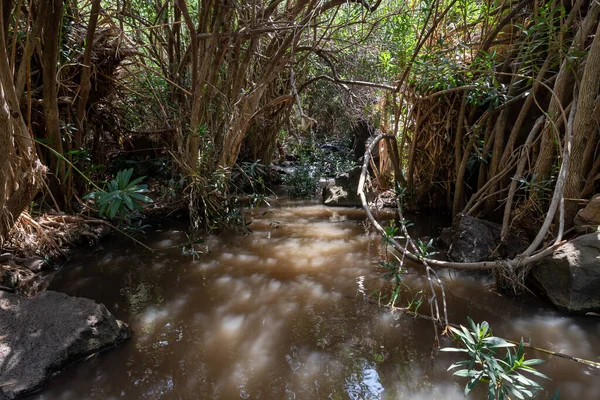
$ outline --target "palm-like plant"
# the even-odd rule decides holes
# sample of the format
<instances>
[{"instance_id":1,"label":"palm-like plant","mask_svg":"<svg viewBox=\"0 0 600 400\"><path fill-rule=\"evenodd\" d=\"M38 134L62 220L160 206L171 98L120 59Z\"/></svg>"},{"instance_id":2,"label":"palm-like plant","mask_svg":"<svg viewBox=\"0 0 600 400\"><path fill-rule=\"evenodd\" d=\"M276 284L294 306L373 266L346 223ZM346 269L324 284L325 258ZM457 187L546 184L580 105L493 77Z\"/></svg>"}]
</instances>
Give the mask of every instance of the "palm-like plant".
<instances>
[{"instance_id":1,"label":"palm-like plant","mask_svg":"<svg viewBox=\"0 0 600 400\"><path fill-rule=\"evenodd\" d=\"M470 378L464 389L465 396L480 382L488 383L488 400L533 399L542 388L538 383L523 374L527 373L539 378L551 379L536 370L532 367L544 361L539 359L525 359L523 338L518 346L498 337L492 336L488 323L484 321L480 324L475 324L469 317L470 330L461 325L459 329L450 327L451 332L455 335L455 339L461 343L466 348L443 348L442 351L453 352L463 352L468 354L470 359L457 362L451 365L448 370L463 367L453 373L458 377ZM496 357L497 350L506 348L506 356L501 359Z\"/></svg>"},{"instance_id":2,"label":"palm-like plant","mask_svg":"<svg viewBox=\"0 0 600 400\"><path fill-rule=\"evenodd\" d=\"M142 203L149 203L153 200L145 194L149 192L146 184L139 184L145 179L145 175L130 181L133 173L133 168L119 171L119 172L114 180L108 182L106 191L94 191L85 196L85 198L93 199L94 203L98 209L99 215L106 218L120 222L130 223L132 213L138 211L142 211Z\"/></svg>"}]
</instances>

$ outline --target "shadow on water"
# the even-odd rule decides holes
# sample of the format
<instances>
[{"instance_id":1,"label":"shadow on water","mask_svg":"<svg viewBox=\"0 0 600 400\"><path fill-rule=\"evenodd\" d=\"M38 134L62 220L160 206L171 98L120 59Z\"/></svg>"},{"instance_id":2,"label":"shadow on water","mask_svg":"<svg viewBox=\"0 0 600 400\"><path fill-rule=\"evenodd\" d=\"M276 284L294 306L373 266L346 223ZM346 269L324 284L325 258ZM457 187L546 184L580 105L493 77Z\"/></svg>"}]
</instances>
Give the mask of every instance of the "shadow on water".
<instances>
[{"instance_id":1,"label":"shadow on water","mask_svg":"<svg viewBox=\"0 0 600 400\"><path fill-rule=\"evenodd\" d=\"M195 260L181 254L180 246L187 241L183 227L154 232L148 237L151 246L160 249L153 254L115 236L99 248L81 251L56 277L50 288L102 302L119 318L128 322L134 331L132 338L120 347L72 367L53 379L42 392L30 398L40 399L256 399L461 399L464 382L454 378L445 370L456 358L451 353L433 354L433 330L430 324L373 304L366 296L376 290L387 291L378 262L386 258L379 236L365 230L363 210L329 208L310 202L281 201L272 209L254 210L251 236L211 236L205 240L210 253ZM466 316L489 321L496 334L508 338L532 337L534 345L598 361L600 357L600 319L566 317L529 296L510 300L491 292L487 276L445 272L451 320L464 324ZM539 369L555 380L546 385L549 395L559 386L564 399L598 399L600 392L599 372L566 360L552 358ZM439 220L433 217L415 216L420 235L435 235ZM406 284L416 293L425 284L416 269L406 276Z\"/></svg>"}]
</instances>

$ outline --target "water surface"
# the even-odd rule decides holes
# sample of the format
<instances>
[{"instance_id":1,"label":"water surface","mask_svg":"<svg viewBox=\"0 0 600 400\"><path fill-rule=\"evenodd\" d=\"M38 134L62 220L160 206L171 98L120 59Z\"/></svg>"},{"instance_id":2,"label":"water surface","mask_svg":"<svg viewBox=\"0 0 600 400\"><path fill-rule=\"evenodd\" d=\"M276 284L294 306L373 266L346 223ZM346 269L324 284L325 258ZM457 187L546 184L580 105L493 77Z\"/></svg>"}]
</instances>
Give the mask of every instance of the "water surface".
<instances>
[{"instance_id":1,"label":"water surface","mask_svg":"<svg viewBox=\"0 0 600 400\"><path fill-rule=\"evenodd\" d=\"M184 227L159 227L147 237L150 246L158 249L154 254L118 236L102 243L101 247L83 250L57 275L50 288L104 303L117 317L129 323L133 332L132 339L83 363L72 366L53 379L34 399L355 399L461 399L465 382L445 371L457 355L435 352L432 324L377 305L379 296L390 292L378 262L387 258L379 237L367 229L361 209L328 208L313 202L281 200L271 209L253 210L252 234L245 236L227 235L207 237L203 247L209 253L196 257L182 255L181 246L188 241ZM522 335L534 345L600 362L600 317L566 317L533 297L505 298L493 291L485 274L444 273L451 321L465 324L467 314L477 320L488 319L496 335L518 340ZM528 352L528 356L548 359L539 369L553 378L540 398L549 398L558 387L564 399L600 399L600 371L570 361ZM404 278L407 287L397 305L402 306L424 286L420 270L414 269ZM417 222L415 235L436 234L439 219L422 215L412 217ZM485 398L482 391L470 398ZM419 311L429 312L426 303Z\"/></svg>"}]
</instances>

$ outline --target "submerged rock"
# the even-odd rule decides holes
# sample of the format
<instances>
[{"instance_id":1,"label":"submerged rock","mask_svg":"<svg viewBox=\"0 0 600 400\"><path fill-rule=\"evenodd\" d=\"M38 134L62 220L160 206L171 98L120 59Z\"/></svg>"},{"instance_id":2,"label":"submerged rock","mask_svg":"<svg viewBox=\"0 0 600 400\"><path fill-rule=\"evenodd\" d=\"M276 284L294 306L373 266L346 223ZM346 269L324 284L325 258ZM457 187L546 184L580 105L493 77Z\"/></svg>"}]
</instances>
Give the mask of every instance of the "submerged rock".
<instances>
[{"instance_id":1,"label":"submerged rock","mask_svg":"<svg viewBox=\"0 0 600 400\"><path fill-rule=\"evenodd\" d=\"M531 274L534 284L560 309L571 312L600 311L600 233L594 233L580 236L564 244L534 266Z\"/></svg>"},{"instance_id":2,"label":"submerged rock","mask_svg":"<svg viewBox=\"0 0 600 400\"><path fill-rule=\"evenodd\" d=\"M579 232L588 232L591 230L597 230L600 225L600 194L597 194L591 199L585 207L578 212L574 220L575 229Z\"/></svg>"},{"instance_id":3,"label":"submerged rock","mask_svg":"<svg viewBox=\"0 0 600 400\"><path fill-rule=\"evenodd\" d=\"M509 234L506 245L504 249L500 249L501 237L501 226L495 223L479 219L459 213L452 229L445 229L440 239L444 245L448 248L447 255L452 261L461 262L473 262L488 261L502 258L511 259L526 249L527 245L526 241L517 235L513 234Z\"/></svg>"},{"instance_id":4,"label":"submerged rock","mask_svg":"<svg viewBox=\"0 0 600 400\"><path fill-rule=\"evenodd\" d=\"M322 196L324 205L333 206L359 207L362 205L360 197L357 193L358 185L360 178L362 167L359 166L352 168L349 172L338 175L323 190Z\"/></svg>"},{"instance_id":5,"label":"submerged rock","mask_svg":"<svg viewBox=\"0 0 600 400\"><path fill-rule=\"evenodd\" d=\"M0 292L0 365L0 399L12 399L40 388L51 375L72 363L106 348L111 347L129 337L129 327L124 323L115 319L105 306L85 298L72 297L53 291L45 291L33 298L26 298L5 292Z\"/></svg>"}]
</instances>

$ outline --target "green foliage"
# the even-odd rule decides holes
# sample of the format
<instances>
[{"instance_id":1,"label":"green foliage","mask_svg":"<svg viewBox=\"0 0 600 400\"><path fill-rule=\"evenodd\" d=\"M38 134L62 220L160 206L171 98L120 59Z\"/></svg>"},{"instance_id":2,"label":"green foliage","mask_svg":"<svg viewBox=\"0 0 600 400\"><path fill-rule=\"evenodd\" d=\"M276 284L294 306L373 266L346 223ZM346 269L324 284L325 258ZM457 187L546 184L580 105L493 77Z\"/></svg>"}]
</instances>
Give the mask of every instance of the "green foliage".
<instances>
[{"instance_id":1,"label":"green foliage","mask_svg":"<svg viewBox=\"0 0 600 400\"><path fill-rule=\"evenodd\" d=\"M226 230L237 231L244 233L250 233L248 227L250 223L243 214L242 210L242 206L239 202L238 198L231 190L229 170L225 168L219 168L210 175L210 179L204 182L205 187L199 188L202 194L202 200L204 207L205 216L204 220L207 228L212 231Z\"/></svg>"},{"instance_id":2,"label":"green foliage","mask_svg":"<svg viewBox=\"0 0 600 400\"><path fill-rule=\"evenodd\" d=\"M462 344L465 348L443 348L442 351L466 353L470 359L457 362L451 365L448 370L462 368L454 372L455 376L469 378L464 390L465 397L479 383L488 383L487 400L529 399L534 398L542 388L538 383L522 374L526 373L538 378L549 379L548 377L534 369L533 366L542 363L544 360L534 359L525 360L523 338L518 347L501 338L493 336L486 321L479 324L474 323L471 318L468 318L470 330L461 325L459 329L449 327L455 339ZM501 349L506 349L506 356L502 358L497 358L497 352Z\"/></svg>"},{"instance_id":3,"label":"green foliage","mask_svg":"<svg viewBox=\"0 0 600 400\"><path fill-rule=\"evenodd\" d=\"M430 250L433 248L433 239L431 239L427 242L423 242L420 238L415 241L415 245L417 248L417 256L421 259L425 258L429 258L439 253L439 252L434 251Z\"/></svg>"},{"instance_id":4,"label":"green foliage","mask_svg":"<svg viewBox=\"0 0 600 400\"><path fill-rule=\"evenodd\" d=\"M110 220L129 225L137 212L142 211L142 204L152 202L152 199L145 194L149 192L146 184L140 184L145 178L144 176L131 180L133 168L119 172L114 180L108 182L105 191L94 191L85 196L84 198L93 200L95 205L98 209L98 214Z\"/></svg>"},{"instance_id":5,"label":"green foliage","mask_svg":"<svg viewBox=\"0 0 600 400\"><path fill-rule=\"evenodd\" d=\"M186 234L187 239L185 244L181 248L181 254L187 256L191 256L195 260L207 252L201 249L200 250L200 246L204 244L204 240L202 238L191 235Z\"/></svg>"},{"instance_id":6,"label":"green foliage","mask_svg":"<svg viewBox=\"0 0 600 400\"><path fill-rule=\"evenodd\" d=\"M407 308L415 313L418 313L419 308L420 308L424 301L424 294L423 290L421 290L415 294L412 298L412 299L408 301Z\"/></svg>"},{"instance_id":7,"label":"green foliage","mask_svg":"<svg viewBox=\"0 0 600 400\"><path fill-rule=\"evenodd\" d=\"M414 78L413 82L417 91L425 93L430 92L450 89L461 86L465 84L465 80L461 70L464 66L454 58L448 57L450 55L433 53L424 55L415 62L414 71Z\"/></svg>"},{"instance_id":8,"label":"green foliage","mask_svg":"<svg viewBox=\"0 0 600 400\"><path fill-rule=\"evenodd\" d=\"M285 184L287 193L293 197L311 197L316 194L320 177L310 165L306 165L302 164L291 173L284 176L283 179L283 183Z\"/></svg>"},{"instance_id":9,"label":"green foliage","mask_svg":"<svg viewBox=\"0 0 600 400\"><path fill-rule=\"evenodd\" d=\"M298 150L299 160L298 164L292 172L283 177L283 182L286 186L287 193L293 197L311 197L316 194L319 180L324 177L333 177L349 171L355 166L355 162L351 159L343 152L332 152L308 145L304 145Z\"/></svg>"},{"instance_id":10,"label":"green foliage","mask_svg":"<svg viewBox=\"0 0 600 400\"><path fill-rule=\"evenodd\" d=\"M400 230L400 229L396 224L394 220L390 220L388 224L384 229L384 234L381 239L384 244L388 245L392 239L394 239L398 234Z\"/></svg>"},{"instance_id":11,"label":"green foliage","mask_svg":"<svg viewBox=\"0 0 600 400\"><path fill-rule=\"evenodd\" d=\"M530 205L536 209L541 213L550 202L553 193L552 189L555 183L557 173L549 178L545 179L538 176L538 175L534 173L526 176L522 177L517 181L518 185L517 189L517 193L524 198L528 198L531 200Z\"/></svg>"},{"instance_id":12,"label":"green foliage","mask_svg":"<svg viewBox=\"0 0 600 400\"><path fill-rule=\"evenodd\" d=\"M518 190L523 190L527 193L535 193L540 197L548 196L552 191L552 186L556 178L546 179L543 180L539 178L537 174L533 173L530 177L521 177L517 182L519 183Z\"/></svg>"},{"instance_id":13,"label":"green foliage","mask_svg":"<svg viewBox=\"0 0 600 400\"><path fill-rule=\"evenodd\" d=\"M263 200L266 189L265 177L266 175L266 166L260 163L260 159L253 162L243 162L234 166L231 178L231 183L238 191L245 193L258 199L262 193ZM254 203L253 205L258 205L258 203Z\"/></svg>"},{"instance_id":14,"label":"green foliage","mask_svg":"<svg viewBox=\"0 0 600 400\"><path fill-rule=\"evenodd\" d=\"M392 279L393 290L390 299L389 304L393 307L395 303L399 296L402 282L402 276L408 271L401 265L397 262L394 261L390 262L380 262L380 265L389 271L383 275L384 279Z\"/></svg>"},{"instance_id":15,"label":"green foliage","mask_svg":"<svg viewBox=\"0 0 600 400\"><path fill-rule=\"evenodd\" d=\"M251 232L249 226L251 222L245 216L243 210L246 207L254 208L264 203L269 206L265 179L266 173L266 167L258 161L252 162L246 162L235 165L232 169L218 168L211 173L200 174L196 172L186 178L187 186L184 190L190 197L190 210L192 226L195 230L202 228L212 231L219 231L223 230L239 232L246 234ZM209 159L200 158L207 163ZM206 170L206 167L201 165L201 169Z\"/></svg>"}]
</instances>

